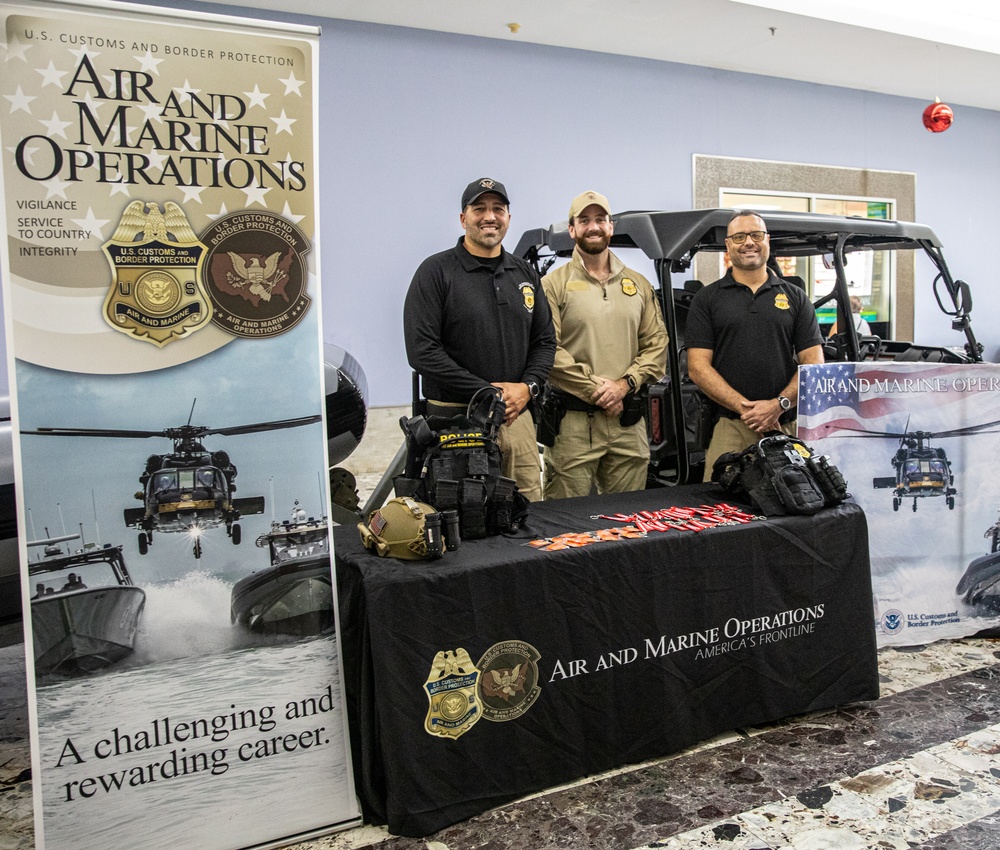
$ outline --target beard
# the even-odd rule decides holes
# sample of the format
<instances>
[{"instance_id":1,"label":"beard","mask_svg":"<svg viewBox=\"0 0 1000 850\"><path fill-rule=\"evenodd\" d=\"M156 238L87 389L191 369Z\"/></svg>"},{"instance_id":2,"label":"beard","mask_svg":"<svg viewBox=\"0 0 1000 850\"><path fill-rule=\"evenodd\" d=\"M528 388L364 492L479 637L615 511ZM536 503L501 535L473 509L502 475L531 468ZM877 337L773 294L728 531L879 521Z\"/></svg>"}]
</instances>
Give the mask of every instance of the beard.
<instances>
[{"instance_id":1,"label":"beard","mask_svg":"<svg viewBox=\"0 0 1000 850\"><path fill-rule=\"evenodd\" d=\"M766 266L768 256L768 252L762 249L756 255L744 255L738 252L730 252L730 260L733 267L743 271L756 271Z\"/></svg>"},{"instance_id":2,"label":"beard","mask_svg":"<svg viewBox=\"0 0 1000 850\"><path fill-rule=\"evenodd\" d=\"M595 237L584 237L575 241L582 252L593 255L597 255L603 253L608 247L611 239L603 234L599 234Z\"/></svg>"}]
</instances>

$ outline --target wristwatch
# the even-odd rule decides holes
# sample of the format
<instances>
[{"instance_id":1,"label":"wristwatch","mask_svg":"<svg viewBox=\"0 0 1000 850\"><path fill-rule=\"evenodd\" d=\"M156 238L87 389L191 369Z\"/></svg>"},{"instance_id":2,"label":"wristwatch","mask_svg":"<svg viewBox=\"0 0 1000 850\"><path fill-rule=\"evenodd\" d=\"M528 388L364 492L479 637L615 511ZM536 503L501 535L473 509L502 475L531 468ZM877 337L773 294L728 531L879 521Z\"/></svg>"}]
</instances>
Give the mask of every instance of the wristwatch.
<instances>
[{"instance_id":1,"label":"wristwatch","mask_svg":"<svg viewBox=\"0 0 1000 850\"><path fill-rule=\"evenodd\" d=\"M535 382L530 380L525 382L529 390L530 395L533 400L538 397L540 390L539 385Z\"/></svg>"},{"instance_id":2,"label":"wristwatch","mask_svg":"<svg viewBox=\"0 0 1000 850\"><path fill-rule=\"evenodd\" d=\"M783 411L787 411L791 409L792 405L791 401L787 398L780 395L776 398L779 404Z\"/></svg>"},{"instance_id":3,"label":"wristwatch","mask_svg":"<svg viewBox=\"0 0 1000 850\"><path fill-rule=\"evenodd\" d=\"M624 377L630 389L630 392L634 393L637 389L637 383L632 375L629 374Z\"/></svg>"}]
</instances>

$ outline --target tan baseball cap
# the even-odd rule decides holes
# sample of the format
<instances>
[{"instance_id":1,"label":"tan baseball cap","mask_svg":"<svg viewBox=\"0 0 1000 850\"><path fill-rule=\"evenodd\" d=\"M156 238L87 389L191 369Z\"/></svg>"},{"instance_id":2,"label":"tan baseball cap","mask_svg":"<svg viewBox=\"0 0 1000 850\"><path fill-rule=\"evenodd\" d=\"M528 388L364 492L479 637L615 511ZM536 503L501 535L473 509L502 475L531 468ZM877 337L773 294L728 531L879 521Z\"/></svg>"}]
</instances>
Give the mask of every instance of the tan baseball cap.
<instances>
[{"instance_id":1,"label":"tan baseball cap","mask_svg":"<svg viewBox=\"0 0 1000 850\"><path fill-rule=\"evenodd\" d=\"M571 221L581 212L587 207L595 204L599 206L610 216L611 214L610 204L605 196L592 190L589 190L579 195L572 201L569 213L569 218Z\"/></svg>"}]
</instances>

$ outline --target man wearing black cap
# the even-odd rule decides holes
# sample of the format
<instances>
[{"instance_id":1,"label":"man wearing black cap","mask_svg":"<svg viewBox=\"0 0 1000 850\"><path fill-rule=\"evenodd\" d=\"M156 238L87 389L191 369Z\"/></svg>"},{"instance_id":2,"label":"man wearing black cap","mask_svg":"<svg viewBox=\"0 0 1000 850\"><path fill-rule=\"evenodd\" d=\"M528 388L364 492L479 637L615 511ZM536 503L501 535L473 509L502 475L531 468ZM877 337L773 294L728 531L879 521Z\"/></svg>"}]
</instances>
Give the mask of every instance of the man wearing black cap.
<instances>
[{"instance_id":1,"label":"man wearing black cap","mask_svg":"<svg viewBox=\"0 0 1000 850\"><path fill-rule=\"evenodd\" d=\"M485 178L470 183L462 195L460 221L465 233L454 248L428 257L416 270L404 303L404 333L408 362L420 374L429 414L448 415L462 414L476 391L489 386L500 388L505 405L505 425L500 429L499 442L504 461L502 474L515 480L521 493L532 502L541 499L540 464L530 403L538 394L553 363L556 344L549 309L536 274L527 263L503 250L501 243L509 226L509 200L504 185L496 180Z\"/></svg>"}]
</instances>

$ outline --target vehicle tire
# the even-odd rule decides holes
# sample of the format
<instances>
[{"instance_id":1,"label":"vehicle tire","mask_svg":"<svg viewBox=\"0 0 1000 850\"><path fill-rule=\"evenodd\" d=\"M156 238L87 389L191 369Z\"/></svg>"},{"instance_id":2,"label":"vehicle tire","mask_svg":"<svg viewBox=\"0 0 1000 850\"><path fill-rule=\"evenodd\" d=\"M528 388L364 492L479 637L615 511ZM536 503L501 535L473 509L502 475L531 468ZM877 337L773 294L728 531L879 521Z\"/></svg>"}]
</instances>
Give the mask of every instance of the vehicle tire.
<instances>
[{"instance_id":1,"label":"vehicle tire","mask_svg":"<svg viewBox=\"0 0 1000 850\"><path fill-rule=\"evenodd\" d=\"M200 539L195 541L193 549L193 554L196 559L200 559L202 554L202 548L201 544Z\"/></svg>"},{"instance_id":2,"label":"vehicle tire","mask_svg":"<svg viewBox=\"0 0 1000 850\"><path fill-rule=\"evenodd\" d=\"M898 511L900 506L900 500L898 497L894 497L893 500L893 509L894 511Z\"/></svg>"},{"instance_id":3,"label":"vehicle tire","mask_svg":"<svg viewBox=\"0 0 1000 850\"><path fill-rule=\"evenodd\" d=\"M231 535L232 541L234 545L239 545L241 541L241 526L237 523L233 523L231 530Z\"/></svg>"},{"instance_id":4,"label":"vehicle tire","mask_svg":"<svg viewBox=\"0 0 1000 850\"><path fill-rule=\"evenodd\" d=\"M917 512L917 500L915 497L914 499L912 508L913 512Z\"/></svg>"},{"instance_id":5,"label":"vehicle tire","mask_svg":"<svg viewBox=\"0 0 1000 850\"><path fill-rule=\"evenodd\" d=\"M947 499L947 505L949 510L954 510L955 506L955 502L954 498L949 496Z\"/></svg>"},{"instance_id":6,"label":"vehicle tire","mask_svg":"<svg viewBox=\"0 0 1000 850\"><path fill-rule=\"evenodd\" d=\"M140 533L138 536L138 547L140 555L146 555L148 551L148 541L146 533Z\"/></svg>"}]
</instances>

